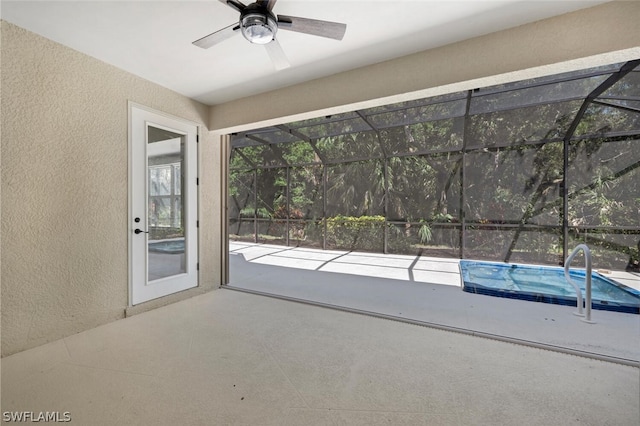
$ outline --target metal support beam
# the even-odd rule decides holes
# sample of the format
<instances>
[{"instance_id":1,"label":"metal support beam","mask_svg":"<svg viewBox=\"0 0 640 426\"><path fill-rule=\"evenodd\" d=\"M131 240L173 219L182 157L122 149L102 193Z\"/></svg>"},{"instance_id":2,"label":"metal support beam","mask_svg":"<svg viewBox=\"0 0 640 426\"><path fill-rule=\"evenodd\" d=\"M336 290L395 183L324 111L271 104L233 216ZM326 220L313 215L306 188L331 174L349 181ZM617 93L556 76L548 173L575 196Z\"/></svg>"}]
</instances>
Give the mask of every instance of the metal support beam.
<instances>
[{"instance_id":1,"label":"metal support beam","mask_svg":"<svg viewBox=\"0 0 640 426\"><path fill-rule=\"evenodd\" d=\"M281 161L284 166L289 166L288 162L284 159L282 151L277 145L251 134L246 134L245 137L249 139L253 140L263 145L268 147L275 156Z\"/></svg>"},{"instance_id":2,"label":"metal support beam","mask_svg":"<svg viewBox=\"0 0 640 426\"><path fill-rule=\"evenodd\" d=\"M624 105L617 104L598 100L593 100L593 104L601 105L602 106L611 107L634 113L640 113L640 108L636 108Z\"/></svg>"},{"instance_id":3,"label":"metal support beam","mask_svg":"<svg viewBox=\"0 0 640 426\"><path fill-rule=\"evenodd\" d=\"M291 217L290 208L290 183L291 185L290 178L290 167L286 167L286 215L287 213L286 222L286 246L290 246L290 215Z\"/></svg>"},{"instance_id":4,"label":"metal support beam","mask_svg":"<svg viewBox=\"0 0 640 426\"><path fill-rule=\"evenodd\" d=\"M258 178L257 174L258 170L256 168L254 171L254 242L258 244L258 224L257 215L258 205L257 207L258 199L258 191L257 178Z\"/></svg>"},{"instance_id":5,"label":"metal support beam","mask_svg":"<svg viewBox=\"0 0 640 426\"><path fill-rule=\"evenodd\" d=\"M322 163L326 163L326 159L318 149L314 141L305 135L298 131L294 129L292 129L285 125L278 125L274 126L284 132L288 133L305 142L309 143L312 148Z\"/></svg>"},{"instance_id":6,"label":"metal support beam","mask_svg":"<svg viewBox=\"0 0 640 426\"><path fill-rule=\"evenodd\" d=\"M252 168L256 168L258 166L244 154L243 154L241 149L237 149L237 148L233 150L248 163Z\"/></svg>"},{"instance_id":7,"label":"metal support beam","mask_svg":"<svg viewBox=\"0 0 640 426\"><path fill-rule=\"evenodd\" d=\"M460 191L459 220L461 227L461 231L459 243L460 247L460 253L459 255L461 259L465 259L466 236L465 201L466 203L465 179L466 163L467 147L471 125L470 110L473 91L469 90L467 93L467 97L465 109L463 133L463 143L461 155L460 182Z\"/></svg>"},{"instance_id":8,"label":"metal support beam","mask_svg":"<svg viewBox=\"0 0 640 426\"><path fill-rule=\"evenodd\" d=\"M327 173L327 165L323 163L323 243L322 241L323 246L323 250L327 249L326 241L327 237L327 178L328 180Z\"/></svg>"}]
</instances>

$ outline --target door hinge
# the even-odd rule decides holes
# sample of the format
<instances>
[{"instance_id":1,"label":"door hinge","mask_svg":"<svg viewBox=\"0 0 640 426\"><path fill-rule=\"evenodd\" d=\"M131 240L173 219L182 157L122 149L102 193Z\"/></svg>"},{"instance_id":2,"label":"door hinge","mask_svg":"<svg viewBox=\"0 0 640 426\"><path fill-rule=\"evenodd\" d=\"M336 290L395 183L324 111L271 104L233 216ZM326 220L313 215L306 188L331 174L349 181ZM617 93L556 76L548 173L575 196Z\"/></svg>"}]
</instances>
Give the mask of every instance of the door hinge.
<instances>
[{"instance_id":1,"label":"door hinge","mask_svg":"<svg viewBox=\"0 0 640 426\"><path fill-rule=\"evenodd\" d=\"M199 270L199 261L196 266L196 269Z\"/></svg>"},{"instance_id":2,"label":"door hinge","mask_svg":"<svg viewBox=\"0 0 640 426\"><path fill-rule=\"evenodd\" d=\"M199 178L196 178L196 185L199 186Z\"/></svg>"},{"instance_id":3,"label":"door hinge","mask_svg":"<svg viewBox=\"0 0 640 426\"><path fill-rule=\"evenodd\" d=\"M199 220L197 220L196 223L196 227L199 228Z\"/></svg>"},{"instance_id":4,"label":"door hinge","mask_svg":"<svg viewBox=\"0 0 640 426\"><path fill-rule=\"evenodd\" d=\"M196 142L199 143L199 135L196 135Z\"/></svg>"}]
</instances>

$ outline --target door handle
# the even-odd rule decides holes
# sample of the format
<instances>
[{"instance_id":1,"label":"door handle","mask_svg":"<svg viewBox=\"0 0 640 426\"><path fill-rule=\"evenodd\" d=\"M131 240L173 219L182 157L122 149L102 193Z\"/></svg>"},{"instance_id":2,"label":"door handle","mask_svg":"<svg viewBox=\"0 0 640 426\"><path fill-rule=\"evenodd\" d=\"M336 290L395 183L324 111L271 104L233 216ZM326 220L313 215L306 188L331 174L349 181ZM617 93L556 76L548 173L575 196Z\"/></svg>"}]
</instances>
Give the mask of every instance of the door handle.
<instances>
[{"instance_id":1,"label":"door handle","mask_svg":"<svg viewBox=\"0 0 640 426\"><path fill-rule=\"evenodd\" d=\"M150 233L147 231L142 231L141 229L137 228L134 231L135 234L146 233Z\"/></svg>"}]
</instances>

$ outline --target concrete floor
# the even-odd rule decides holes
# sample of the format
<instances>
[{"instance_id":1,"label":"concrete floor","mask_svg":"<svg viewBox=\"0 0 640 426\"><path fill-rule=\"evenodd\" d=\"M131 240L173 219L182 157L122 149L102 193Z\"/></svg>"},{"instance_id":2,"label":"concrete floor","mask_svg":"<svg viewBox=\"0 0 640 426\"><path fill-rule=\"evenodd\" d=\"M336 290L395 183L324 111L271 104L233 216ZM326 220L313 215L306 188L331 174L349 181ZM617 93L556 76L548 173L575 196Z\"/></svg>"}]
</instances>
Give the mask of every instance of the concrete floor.
<instances>
[{"instance_id":1,"label":"concrete floor","mask_svg":"<svg viewBox=\"0 0 640 426\"><path fill-rule=\"evenodd\" d=\"M112 323L2 359L2 412L68 412L74 425L484 425L637 425L640 418L640 372L638 368L355 314L222 289Z\"/></svg>"},{"instance_id":2,"label":"concrete floor","mask_svg":"<svg viewBox=\"0 0 640 426\"><path fill-rule=\"evenodd\" d=\"M102 326L1 360L3 423L9 413L68 412L73 424L84 425L508 425L637 425L640 418L640 368L394 321L223 289ZM260 291L452 327L572 348L580 352L596 353L627 360L640 360L639 316L594 311L595 325L584 324L571 314L572 308L467 294L460 290L457 261L231 243L231 285L245 290Z\"/></svg>"},{"instance_id":3,"label":"concrete floor","mask_svg":"<svg viewBox=\"0 0 640 426\"><path fill-rule=\"evenodd\" d=\"M562 350L571 350L585 355L630 361L636 365L640 360L640 315L593 310L591 315L596 324L587 324L574 315L575 307L563 306L471 294L462 291L457 259L443 259L408 256L334 251L232 242L230 246L230 285L234 288L282 296L342 307L484 335L489 335ZM625 284L640 289L640 276L623 272L613 272L607 275Z\"/></svg>"}]
</instances>

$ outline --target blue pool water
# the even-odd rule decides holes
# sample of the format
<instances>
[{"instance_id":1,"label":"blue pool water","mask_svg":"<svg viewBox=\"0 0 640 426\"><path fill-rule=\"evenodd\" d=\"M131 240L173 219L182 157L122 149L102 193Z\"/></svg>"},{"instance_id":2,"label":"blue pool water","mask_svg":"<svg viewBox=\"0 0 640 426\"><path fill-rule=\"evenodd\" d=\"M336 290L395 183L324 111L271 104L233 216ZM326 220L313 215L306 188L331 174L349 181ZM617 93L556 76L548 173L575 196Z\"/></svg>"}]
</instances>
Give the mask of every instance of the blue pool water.
<instances>
[{"instance_id":1,"label":"blue pool water","mask_svg":"<svg viewBox=\"0 0 640 426\"><path fill-rule=\"evenodd\" d=\"M556 304L577 306L577 299L575 290L565 278L563 268L521 265L461 260L460 265L463 291L467 292L502 297ZM605 277L597 273L592 273L592 308L596 309L640 314L640 291L630 288ZM585 291L585 271L579 270L571 270L570 275L572 280L581 288L584 299Z\"/></svg>"},{"instance_id":2,"label":"blue pool water","mask_svg":"<svg viewBox=\"0 0 640 426\"><path fill-rule=\"evenodd\" d=\"M167 254L179 254L185 252L185 243L183 238L178 240L169 240L153 242L149 242L149 251L152 252Z\"/></svg>"}]
</instances>

